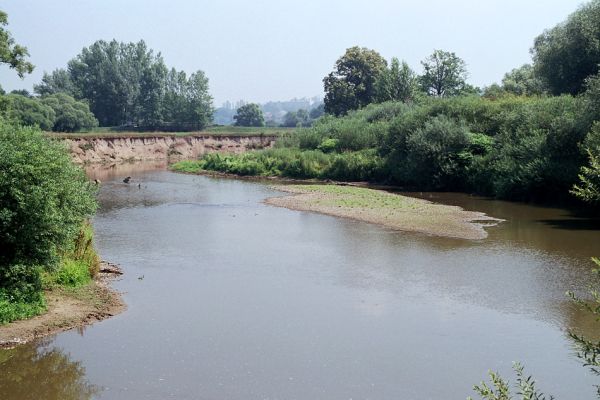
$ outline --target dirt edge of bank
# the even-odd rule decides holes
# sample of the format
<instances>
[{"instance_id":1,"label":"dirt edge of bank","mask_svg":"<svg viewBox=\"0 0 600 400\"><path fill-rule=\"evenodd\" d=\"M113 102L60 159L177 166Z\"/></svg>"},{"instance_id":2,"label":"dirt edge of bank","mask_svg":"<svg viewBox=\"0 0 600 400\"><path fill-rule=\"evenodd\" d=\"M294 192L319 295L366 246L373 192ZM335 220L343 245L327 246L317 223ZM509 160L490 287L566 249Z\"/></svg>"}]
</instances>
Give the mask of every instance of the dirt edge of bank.
<instances>
[{"instance_id":1,"label":"dirt edge of bank","mask_svg":"<svg viewBox=\"0 0 600 400\"><path fill-rule=\"evenodd\" d=\"M92 324L122 313L126 308L120 293L110 287L111 282L121 276L123 272L117 265L103 261L100 268L100 272L90 284L83 287L74 289L66 288L58 288L44 291L48 308L47 313L25 320L17 321L4 325L0 325L0 349L10 348L33 341L33 340L76 328L80 329Z\"/></svg>"}]
</instances>

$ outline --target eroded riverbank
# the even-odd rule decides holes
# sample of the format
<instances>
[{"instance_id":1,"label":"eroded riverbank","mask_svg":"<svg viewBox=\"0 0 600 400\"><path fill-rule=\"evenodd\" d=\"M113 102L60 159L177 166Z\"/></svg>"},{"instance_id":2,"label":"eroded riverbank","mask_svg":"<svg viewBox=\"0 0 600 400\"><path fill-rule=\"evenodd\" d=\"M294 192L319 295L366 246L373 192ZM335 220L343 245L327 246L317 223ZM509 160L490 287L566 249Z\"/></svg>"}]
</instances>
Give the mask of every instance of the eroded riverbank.
<instances>
[{"instance_id":1,"label":"eroded riverbank","mask_svg":"<svg viewBox=\"0 0 600 400\"><path fill-rule=\"evenodd\" d=\"M290 196L274 197L265 200L266 204L297 210L315 212L338 217L349 218L379 225L402 231L423 233L436 236L465 239L483 239L487 237L487 233L484 228L495 225L503 220L488 216L482 212L466 211L459 207L433 203L429 201L390 193L385 191L353 186L331 185L276 185L273 189L294 194Z\"/></svg>"}]
</instances>

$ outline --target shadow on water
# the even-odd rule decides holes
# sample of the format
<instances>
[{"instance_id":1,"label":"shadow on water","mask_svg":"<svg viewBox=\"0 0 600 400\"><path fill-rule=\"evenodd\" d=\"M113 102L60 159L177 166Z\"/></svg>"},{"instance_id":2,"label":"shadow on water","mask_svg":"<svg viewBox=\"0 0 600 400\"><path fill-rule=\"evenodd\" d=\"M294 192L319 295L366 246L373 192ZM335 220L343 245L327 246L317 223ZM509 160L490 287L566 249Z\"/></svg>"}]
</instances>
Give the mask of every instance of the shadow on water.
<instances>
[{"instance_id":1,"label":"shadow on water","mask_svg":"<svg viewBox=\"0 0 600 400\"><path fill-rule=\"evenodd\" d=\"M600 231L600 219L592 219L584 217L574 217L570 215L565 215L560 219L544 219L536 221L545 224L556 229L570 230L593 231Z\"/></svg>"},{"instance_id":2,"label":"shadow on water","mask_svg":"<svg viewBox=\"0 0 600 400\"><path fill-rule=\"evenodd\" d=\"M41 399L54 400L81 400L90 399L100 392L99 388L87 382L85 369L81 363L71 360L70 356L58 348L50 345L51 340L46 340L39 343L28 344L15 349L0 351L0 399L37 400Z\"/></svg>"}]
</instances>

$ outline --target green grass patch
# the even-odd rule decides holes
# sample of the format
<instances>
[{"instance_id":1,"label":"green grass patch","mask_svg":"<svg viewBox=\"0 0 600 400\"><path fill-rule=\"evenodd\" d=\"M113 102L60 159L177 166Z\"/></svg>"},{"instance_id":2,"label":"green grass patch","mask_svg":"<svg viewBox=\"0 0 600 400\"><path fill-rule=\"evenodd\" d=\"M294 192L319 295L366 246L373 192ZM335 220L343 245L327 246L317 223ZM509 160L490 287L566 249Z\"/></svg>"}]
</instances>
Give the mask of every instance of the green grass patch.
<instances>
[{"instance_id":1,"label":"green grass patch","mask_svg":"<svg viewBox=\"0 0 600 400\"><path fill-rule=\"evenodd\" d=\"M0 291L0 325L6 324L18 320L26 319L43 313L47 308L45 300L43 295L40 295L38 300L32 302L30 301L16 300L12 299L5 293Z\"/></svg>"},{"instance_id":2,"label":"green grass patch","mask_svg":"<svg viewBox=\"0 0 600 400\"><path fill-rule=\"evenodd\" d=\"M359 187L351 186L329 185L295 185L291 188L305 192L317 193L326 195L316 202L320 205L327 206L352 208L375 209L411 209L418 208L419 204L411 198L405 197L382 191Z\"/></svg>"},{"instance_id":3,"label":"green grass patch","mask_svg":"<svg viewBox=\"0 0 600 400\"><path fill-rule=\"evenodd\" d=\"M84 222L77 236L70 247L63 252L57 268L44 270L38 267L23 265L13 265L3 269L3 283L5 287L0 288L0 324L5 324L17 320L30 318L46 311L46 305L43 293L43 289L75 290L89 286L93 276L98 273L100 262L99 258L93 246L93 230L90 222Z\"/></svg>"}]
</instances>

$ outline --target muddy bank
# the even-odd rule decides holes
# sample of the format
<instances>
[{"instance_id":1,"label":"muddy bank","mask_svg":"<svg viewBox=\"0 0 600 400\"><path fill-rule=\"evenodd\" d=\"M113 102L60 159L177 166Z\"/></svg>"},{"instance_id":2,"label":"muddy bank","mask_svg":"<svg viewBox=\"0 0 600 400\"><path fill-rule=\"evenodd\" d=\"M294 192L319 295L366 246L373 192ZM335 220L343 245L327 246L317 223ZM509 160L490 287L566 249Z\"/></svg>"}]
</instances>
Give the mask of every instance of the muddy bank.
<instances>
[{"instance_id":1,"label":"muddy bank","mask_svg":"<svg viewBox=\"0 0 600 400\"><path fill-rule=\"evenodd\" d=\"M385 226L397 230L422 233L430 235L463 239L483 239L487 237L487 233L484 228L495 225L502 221L480 212L466 211L459 207L433 203L428 201L394 194L385 191L353 186L325 185L276 185L274 189L294 194L290 196L276 197L267 199L264 203L295 210L315 212L338 217L342 217Z\"/></svg>"},{"instance_id":2,"label":"muddy bank","mask_svg":"<svg viewBox=\"0 0 600 400\"><path fill-rule=\"evenodd\" d=\"M119 293L110 288L110 282L123 273L118 266L102 261L100 272L92 283L80 288L58 288L46 291L45 295L48 308L47 312L31 319L13 322L9 324L0 326L0 348L10 348L30 341L39 338L75 328L82 328L95 322L100 321L123 312L126 308Z\"/></svg>"},{"instance_id":3,"label":"muddy bank","mask_svg":"<svg viewBox=\"0 0 600 400\"><path fill-rule=\"evenodd\" d=\"M212 152L235 153L241 153L249 150L267 148L272 146L277 136L272 135L240 136L225 135L165 136L153 136L133 137L129 136L117 137L89 137L65 138L61 139L67 144L75 162L80 163L106 163L115 162L164 160L172 162L184 159L193 159L203 154Z\"/></svg>"}]
</instances>

